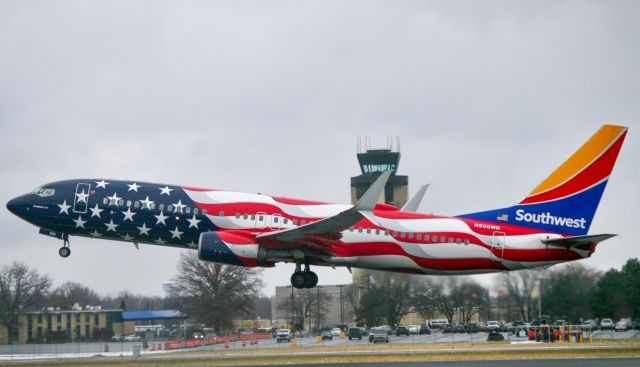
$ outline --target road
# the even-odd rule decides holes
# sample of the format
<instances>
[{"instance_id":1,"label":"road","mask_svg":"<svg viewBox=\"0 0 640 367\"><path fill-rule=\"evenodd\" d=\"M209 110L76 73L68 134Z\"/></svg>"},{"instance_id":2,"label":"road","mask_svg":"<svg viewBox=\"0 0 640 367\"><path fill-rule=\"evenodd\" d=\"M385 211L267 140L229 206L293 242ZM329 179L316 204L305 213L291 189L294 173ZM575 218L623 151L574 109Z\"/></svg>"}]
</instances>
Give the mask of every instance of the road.
<instances>
[{"instance_id":1,"label":"road","mask_svg":"<svg viewBox=\"0 0 640 367\"><path fill-rule=\"evenodd\" d=\"M516 367L563 367L579 365L581 367L600 367L606 364L607 367L637 367L640 363L640 359L632 358L609 358L605 359L599 358L591 358L581 359L537 359L515 360L483 360L461 361L430 361L426 362L366 363L359 363L355 364L343 363L309 364L304 367L345 367L349 366L368 367L380 367L384 366L405 367ZM291 365L270 365L270 367L283 367Z\"/></svg>"}]
</instances>

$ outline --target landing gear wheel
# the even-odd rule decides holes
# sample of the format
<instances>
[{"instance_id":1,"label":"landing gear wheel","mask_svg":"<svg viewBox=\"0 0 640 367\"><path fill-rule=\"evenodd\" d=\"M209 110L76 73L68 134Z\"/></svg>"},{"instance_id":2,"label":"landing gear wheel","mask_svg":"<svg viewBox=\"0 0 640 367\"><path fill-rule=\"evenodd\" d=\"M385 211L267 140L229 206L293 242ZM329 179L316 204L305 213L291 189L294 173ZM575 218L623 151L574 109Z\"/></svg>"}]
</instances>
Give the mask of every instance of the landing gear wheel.
<instances>
[{"instance_id":1,"label":"landing gear wheel","mask_svg":"<svg viewBox=\"0 0 640 367\"><path fill-rule=\"evenodd\" d=\"M59 255L64 258L65 258L69 257L71 252L69 247L64 246L59 249Z\"/></svg>"},{"instance_id":2,"label":"landing gear wheel","mask_svg":"<svg viewBox=\"0 0 640 367\"><path fill-rule=\"evenodd\" d=\"M313 288L317 285L318 281L318 277L316 273L311 271L305 271L305 288Z\"/></svg>"},{"instance_id":3,"label":"landing gear wheel","mask_svg":"<svg viewBox=\"0 0 640 367\"><path fill-rule=\"evenodd\" d=\"M304 272L300 271L295 271L291 277L291 283L294 288L299 289L305 288L306 281L307 277L306 277Z\"/></svg>"}]
</instances>

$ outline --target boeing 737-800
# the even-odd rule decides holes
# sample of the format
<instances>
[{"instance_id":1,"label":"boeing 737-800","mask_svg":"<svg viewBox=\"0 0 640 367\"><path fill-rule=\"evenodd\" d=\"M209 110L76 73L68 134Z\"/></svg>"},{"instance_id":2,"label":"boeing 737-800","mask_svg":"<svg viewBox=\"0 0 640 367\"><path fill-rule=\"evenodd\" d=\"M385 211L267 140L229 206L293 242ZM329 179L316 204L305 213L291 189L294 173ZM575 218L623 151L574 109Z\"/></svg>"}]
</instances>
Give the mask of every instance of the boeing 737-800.
<instances>
[{"instance_id":1,"label":"boeing 737-800","mask_svg":"<svg viewBox=\"0 0 640 367\"><path fill-rule=\"evenodd\" d=\"M6 206L14 214L40 228L40 233L64 240L59 252L62 257L70 256L69 236L78 236L193 249L198 251L200 260L249 267L271 267L280 262L296 263L296 269L290 280L295 288L314 288L319 279L309 266L339 266L433 275L476 274L542 267L592 256L599 242L615 236L611 234L587 235L596 210L627 132L624 126L604 125L577 151L518 204L506 208L455 216L423 214L377 203L392 172L372 173L380 175L356 205L343 205L273 196L143 182L102 179L77 179L49 183L10 201Z\"/></svg>"}]
</instances>

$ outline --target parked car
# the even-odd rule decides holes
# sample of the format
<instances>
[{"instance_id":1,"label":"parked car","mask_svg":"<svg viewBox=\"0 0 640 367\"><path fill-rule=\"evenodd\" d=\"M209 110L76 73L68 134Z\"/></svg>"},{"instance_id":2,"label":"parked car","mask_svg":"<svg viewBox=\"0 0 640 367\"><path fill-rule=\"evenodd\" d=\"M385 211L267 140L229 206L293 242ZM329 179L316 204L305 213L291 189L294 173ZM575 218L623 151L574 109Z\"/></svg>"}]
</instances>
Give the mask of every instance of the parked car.
<instances>
[{"instance_id":1,"label":"parked car","mask_svg":"<svg viewBox=\"0 0 640 367\"><path fill-rule=\"evenodd\" d=\"M409 328L406 326L398 326L396 329L396 336L405 335L405 336L409 336L410 335Z\"/></svg>"},{"instance_id":2,"label":"parked car","mask_svg":"<svg viewBox=\"0 0 640 367\"><path fill-rule=\"evenodd\" d=\"M621 318L615 325L615 331L627 331L633 328L632 324L631 319L627 318Z\"/></svg>"},{"instance_id":3,"label":"parked car","mask_svg":"<svg viewBox=\"0 0 640 367\"><path fill-rule=\"evenodd\" d=\"M494 331L499 331L501 328L501 323L498 321L488 321L486 327L485 326L485 331L489 332Z\"/></svg>"},{"instance_id":4,"label":"parked car","mask_svg":"<svg viewBox=\"0 0 640 367\"><path fill-rule=\"evenodd\" d=\"M131 335L127 335L124 339L125 342L136 342L140 341L140 336L133 334L129 334Z\"/></svg>"},{"instance_id":5,"label":"parked car","mask_svg":"<svg viewBox=\"0 0 640 367\"><path fill-rule=\"evenodd\" d=\"M279 329L276 333L276 339L277 343L279 343L283 341L290 342L292 338L292 335L291 330L287 329Z\"/></svg>"},{"instance_id":6,"label":"parked car","mask_svg":"<svg viewBox=\"0 0 640 367\"><path fill-rule=\"evenodd\" d=\"M477 323L468 323L466 327L466 332L469 333L475 333L479 332L479 327Z\"/></svg>"},{"instance_id":7,"label":"parked car","mask_svg":"<svg viewBox=\"0 0 640 367\"><path fill-rule=\"evenodd\" d=\"M331 330L331 334L334 336L340 336L341 330L340 328L334 328L332 329Z\"/></svg>"},{"instance_id":8,"label":"parked car","mask_svg":"<svg viewBox=\"0 0 640 367\"><path fill-rule=\"evenodd\" d=\"M124 335L120 334L116 334L112 336L111 339L112 342L120 342L124 341L125 337Z\"/></svg>"},{"instance_id":9,"label":"parked car","mask_svg":"<svg viewBox=\"0 0 640 367\"><path fill-rule=\"evenodd\" d=\"M416 325L410 325L407 327L409 334L419 334L420 326Z\"/></svg>"},{"instance_id":10,"label":"parked car","mask_svg":"<svg viewBox=\"0 0 640 367\"><path fill-rule=\"evenodd\" d=\"M384 326L378 326L381 328L385 330L386 330L387 334L387 335L391 335L392 333L392 329L391 327L387 325L382 325Z\"/></svg>"},{"instance_id":11,"label":"parked car","mask_svg":"<svg viewBox=\"0 0 640 367\"><path fill-rule=\"evenodd\" d=\"M600 329L603 330L613 330L615 326L613 320L609 318L604 318L606 319L602 319L600 323Z\"/></svg>"},{"instance_id":12,"label":"parked car","mask_svg":"<svg viewBox=\"0 0 640 367\"><path fill-rule=\"evenodd\" d=\"M493 332L490 332L487 338L487 341L504 341L504 335L503 335L495 330L491 331Z\"/></svg>"},{"instance_id":13,"label":"parked car","mask_svg":"<svg viewBox=\"0 0 640 367\"><path fill-rule=\"evenodd\" d=\"M443 326L443 333L453 333L453 326L449 324L447 324Z\"/></svg>"},{"instance_id":14,"label":"parked car","mask_svg":"<svg viewBox=\"0 0 640 367\"><path fill-rule=\"evenodd\" d=\"M322 340L326 340L325 339L329 340L333 340L333 334L331 330L326 330L322 332L321 336Z\"/></svg>"},{"instance_id":15,"label":"parked car","mask_svg":"<svg viewBox=\"0 0 640 367\"><path fill-rule=\"evenodd\" d=\"M431 335L431 331L429 327L426 325L421 325L419 328L419 334L422 335Z\"/></svg>"},{"instance_id":16,"label":"parked car","mask_svg":"<svg viewBox=\"0 0 640 367\"><path fill-rule=\"evenodd\" d=\"M365 331L363 328L357 327L351 327L353 328L349 328L348 335L349 340L356 338L360 340L362 340L364 333L365 335Z\"/></svg>"},{"instance_id":17,"label":"parked car","mask_svg":"<svg viewBox=\"0 0 640 367\"><path fill-rule=\"evenodd\" d=\"M389 343L389 335L387 329L386 329L382 327L373 327L375 328L371 328L369 335L369 342L375 343L380 342L384 342Z\"/></svg>"},{"instance_id":18,"label":"parked car","mask_svg":"<svg viewBox=\"0 0 640 367\"><path fill-rule=\"evenodd\" d=\"M429 320L428 324L431 329L444 329L444 328L448 323L449 322L445 319L438 319L436 320Z\"/></svg>"},{"instance_id":19,"label":"parked car","mask_svg":"<svg viewBox=\"0 0 640 367\"><path fill-rule=\"evenodd\" d=\"M583 322L583 327L589 329L597 329L598 324L596 320L592 319L588 319Z\"/></svg>"}]
</instances>

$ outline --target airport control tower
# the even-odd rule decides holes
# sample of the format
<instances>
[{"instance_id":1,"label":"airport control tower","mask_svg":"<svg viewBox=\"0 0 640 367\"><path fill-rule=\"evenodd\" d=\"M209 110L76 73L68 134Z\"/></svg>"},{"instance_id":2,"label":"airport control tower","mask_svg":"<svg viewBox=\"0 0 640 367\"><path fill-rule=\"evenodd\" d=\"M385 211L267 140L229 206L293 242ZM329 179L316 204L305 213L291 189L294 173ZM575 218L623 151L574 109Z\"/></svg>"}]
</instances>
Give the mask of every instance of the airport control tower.
<instances>
[{"instance_id":1,"label":"airport control tower","mask_svg":"<svg viewBox=\"0 0 640 367\"><path fill-rule=\"evenodd\" d=\"M354 205L362 196L381 173L388 170L397 171L401 155L399 149L399 144L396 139L396 147L394 150L392 140L388 144L388 148L384 149L365 149L361 153L360 144L358 144L358 152L357 157L361 170L361 174L357 176L351 177L351 201ZM384 203L399 207L404 206L408 200L408 176L392 174L386 185L383 195L379 200L380 203ZM354 269L352 278L354 285L361 284L365 281L367 276L372 275L376 276L381 274L381 272L361 269ZM402 274L385 273L387 276L402 277L406 278L406 275Z\"/></svg>"}]
</instances>

